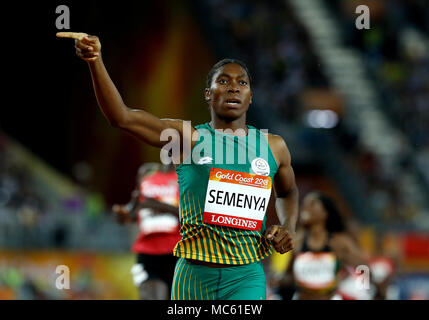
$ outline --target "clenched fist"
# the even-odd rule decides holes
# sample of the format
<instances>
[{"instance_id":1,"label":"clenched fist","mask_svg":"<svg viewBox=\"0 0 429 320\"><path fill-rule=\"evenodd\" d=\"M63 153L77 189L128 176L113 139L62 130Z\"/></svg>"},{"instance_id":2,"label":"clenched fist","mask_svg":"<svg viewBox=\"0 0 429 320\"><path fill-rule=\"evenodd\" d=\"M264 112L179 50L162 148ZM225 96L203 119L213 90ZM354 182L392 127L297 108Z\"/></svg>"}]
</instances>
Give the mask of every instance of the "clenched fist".
<instances>
[{"instance_id":1,"label":"clenched fist","mask_svg":"<svg viewBox=\"0 0 429 320\"><path fill-rule=\"evenodd\" d=\"M91 62L96 60L100 57L101 53L101 44L97 36L91 36L85 33L67 32L59 32L55 35L59 38L70 38L75 39L75 44L76 52L77 56L86 61Z\"/></svg>"},{"instance_id":2,"label":"clenched fist","mask_svg":"<svg viewBox=\"0 0 429 320\"><path fill-rule=\"evenodd\" d=\"M293 242L295 234L291 232L284 226L277 225L273 225L268 228L265 234L266 238L271 241L276 251L283 254L293 249Z\"/></svg>"}]
</instances>

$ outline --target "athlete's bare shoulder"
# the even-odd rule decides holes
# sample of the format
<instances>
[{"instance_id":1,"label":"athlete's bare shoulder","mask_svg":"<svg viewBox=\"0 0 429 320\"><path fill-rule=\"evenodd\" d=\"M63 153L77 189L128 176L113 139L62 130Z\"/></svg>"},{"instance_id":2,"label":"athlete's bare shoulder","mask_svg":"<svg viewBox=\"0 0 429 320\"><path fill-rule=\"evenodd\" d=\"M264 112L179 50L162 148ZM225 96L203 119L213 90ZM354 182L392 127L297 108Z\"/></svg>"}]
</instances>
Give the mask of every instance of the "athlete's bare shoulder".
<instances>
[{"instance_id":1,"label":"athlete's bare shoulder","mask_svg":"<svg viewBox=\"0 0 429 320\"><path fill-rule=\"evenodd\" d=\"M284 147L288 148L287 147L286 144L283 138L279 135L274 134L270 133L267 133L266 135L271 148L275 148L280 149Z\"/></svg>"},{"instance_id":2,"label":"athlete's bare shoulder","mask_svg":"<svg viewBox=\"0 0 429 320\"><path fill-rule=\"evenodd\" d=\"M267 139L272 152L278 163L279 164L290 164L291 158L289 150L283 138L279 135L268 133L267 135Z\"/></svg>"}]
</instances>

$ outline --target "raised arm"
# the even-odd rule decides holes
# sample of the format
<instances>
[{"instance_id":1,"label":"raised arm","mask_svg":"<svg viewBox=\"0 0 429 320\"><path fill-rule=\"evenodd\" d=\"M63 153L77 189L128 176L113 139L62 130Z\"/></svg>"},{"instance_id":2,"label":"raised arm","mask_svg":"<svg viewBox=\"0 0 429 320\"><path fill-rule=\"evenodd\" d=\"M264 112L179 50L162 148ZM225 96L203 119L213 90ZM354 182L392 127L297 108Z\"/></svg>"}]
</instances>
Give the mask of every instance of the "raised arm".
<instances>
[{"instance_id":1,"label":"raised arm","mask_svg":"<svg viewBox=\"0 0 429 320\"><path fill-rule=\"evenodd\" d=\"M87 62L90 70L94 89L98 104L104 115L108 121L112 126L120 128L130 133L145 142L153 146L161 148L169 141L161 141L161 133L166 129L175 129L179 134L181 139L186 138L191 139L188 136L184 137L183 132L183 121L174 119L161 119L141 109L134 109L127 107L123 101L121 96L110 77L102 60L101 45L99 38L95 36L91 36L84 33L66 32L59 32L56 37L63 38L70 38L75 39L76 54L82 59ZM191 128L192 134L195 129Z\"/></svg>"},{"instance_id":2,"label":"raised arm","mask_svg":"<svg viewBox=\"0 0 429 320\"><path fill-rule=\"evenodd\" d=\"M293 240L296 230L296 224L298 217L298 208L299 194L297 186L296 187L295 177L291 163L291 156L286 144L280 136L269 134L268 137L268 142L276 160L279 169L274 177L274 185L277 198L276 205L280 223L282 225L272 226L266 233L267 238L272 240L275 248L281 254L293 249Z\"/></svg>"}]
</instances>

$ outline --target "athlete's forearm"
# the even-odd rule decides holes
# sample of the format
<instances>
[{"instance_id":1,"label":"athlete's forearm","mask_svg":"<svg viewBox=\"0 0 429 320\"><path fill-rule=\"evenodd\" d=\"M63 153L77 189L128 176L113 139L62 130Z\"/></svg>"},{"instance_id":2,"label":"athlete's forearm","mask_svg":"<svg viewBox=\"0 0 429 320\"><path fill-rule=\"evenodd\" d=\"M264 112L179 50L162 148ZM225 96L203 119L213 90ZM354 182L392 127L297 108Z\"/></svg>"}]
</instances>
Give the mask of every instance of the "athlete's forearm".
<instances>
[{"instance_id":1,"label":"athlete's forearm","mask_svg":"<svg viewBox=\"0 0 429 320\"><path fill-rule=\"evenodd\" d=\"M94 89L98 104L110 124L114 126L118 126L125 121L128 110L127 106L124 103L121 96L109 75L104 65L100 52L100 56L97 60L88 62L88 64L91 74Z\"/></svg>"},{"instance_id":2,"label":"athlete's forearm","mask_svg":"<svg viewBox=\"0 0 429 320\"><path fill-rule=\"evenodd\" d=\"M136 222L137 220L137 213L138 215L137 207L137 203L133 201L131 201L125 205L125 209L127 210L128 214L127 214L130 220L130 222Z\"/></svg>"},{"instance_id":3,"label":"athlete's forearm","mask_svg":"<svg viewBox=\"0 0 429 320\"><path fill-rule=\"evenodd\" d=\"M139 208L138 209L139 201L139 195L140 193L138 189L136 189L132 192L131 197L131 198L128 204L127 205L129 209L130 215L133 221L137 221L137 216Z\"/></svg>"},{"instance_id":4,"label":"athlete's forearm","mask_svg":"<svg viewBox=\"0 0 429 320\"><path fill-rule=\"evenodd\" d=\"M276 202L276 206L279 220L282 225L287 227L290 232L295 233L296 229L296 225L298 217L298 211L299 193L298 189L295 185L287 194L282 197L277 198Z\"/></svg>"}]
</instances>

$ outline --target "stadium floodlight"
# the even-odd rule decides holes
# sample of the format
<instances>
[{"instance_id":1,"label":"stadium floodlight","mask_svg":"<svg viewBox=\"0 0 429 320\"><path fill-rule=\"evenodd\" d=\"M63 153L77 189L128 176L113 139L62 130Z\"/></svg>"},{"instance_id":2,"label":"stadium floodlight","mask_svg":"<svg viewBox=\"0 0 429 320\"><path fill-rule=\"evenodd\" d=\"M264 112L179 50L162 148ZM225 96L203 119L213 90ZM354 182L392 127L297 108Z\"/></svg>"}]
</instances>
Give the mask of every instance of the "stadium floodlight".
<instances>
[{"instance_id":1,"label":"stadium floodlight","mask_svg":"<svg viewBox=\"0 0 429 320\"><path fill-rule=\"evenodd\" d=\"M310 110L306 115L306 119L307 125L313 128L316 128L329 129L333 128L338 124L339 118L337 113L331 110Z\"/></svg>"}]
</instances>

